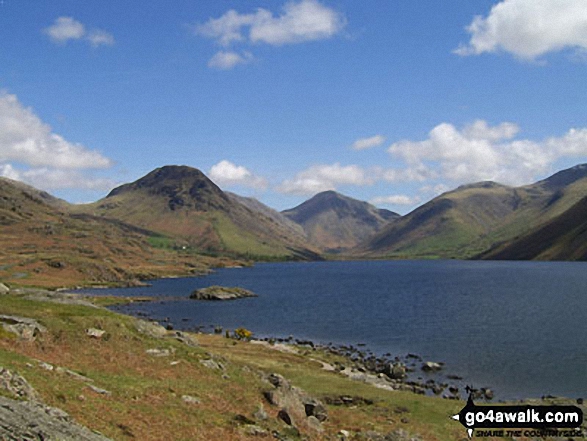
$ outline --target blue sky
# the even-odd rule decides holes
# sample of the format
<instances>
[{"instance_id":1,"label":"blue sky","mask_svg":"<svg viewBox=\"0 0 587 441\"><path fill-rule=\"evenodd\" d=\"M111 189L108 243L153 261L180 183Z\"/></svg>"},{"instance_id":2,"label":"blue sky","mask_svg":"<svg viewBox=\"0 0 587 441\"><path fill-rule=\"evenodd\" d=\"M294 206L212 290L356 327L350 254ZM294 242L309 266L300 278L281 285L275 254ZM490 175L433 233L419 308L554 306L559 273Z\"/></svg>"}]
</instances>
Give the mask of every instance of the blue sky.
<instances>
[{"instance_id":1,"label":"blue sky","mask_svg":"<svg viewBox=\"0 0 587 441\"><path fill-rule=\"evenodd\" d=\"M288 208L327 188L404 213L444 191L468 182L490 179L512 185L528 184L563 168L587 161L587 5L584 0L458 0L443 2L386 0L369 2L318 0L268 1L211 1L179 0L168 2L50 0L5 0L0 3L0 175L22 180L72 202L93 202L121 183L135 180L157 167L179 163L201 169L224 189L257 198L276 209Z\"/></svg>"}]
</instances>

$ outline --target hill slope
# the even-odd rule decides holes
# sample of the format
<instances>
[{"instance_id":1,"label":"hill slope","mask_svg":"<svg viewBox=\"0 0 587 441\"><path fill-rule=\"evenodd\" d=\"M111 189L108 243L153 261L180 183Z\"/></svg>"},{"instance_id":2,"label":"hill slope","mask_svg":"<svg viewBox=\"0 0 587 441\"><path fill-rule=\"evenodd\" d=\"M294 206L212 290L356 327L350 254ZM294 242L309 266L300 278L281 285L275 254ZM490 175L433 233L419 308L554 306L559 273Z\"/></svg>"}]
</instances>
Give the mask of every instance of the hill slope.
<instances>
[{"instance_id":1,"label":"hill slope","mask_svg":"<svg viewBox=\"0 0 587 441\"><path fill-rule=\"evenodd\" d=\"M151 172L133 183L123 185L115 189L105 198L95 203L79 208L83 212L106 218L116 219L163 234L168 238L169 242L193 249L198 252L231 253L246 257L262 259L294 259L317 258L317 253L305 242L303 237L296 235L259 211L253 210L227 195L199 170L185 166L165 166Z\"/></svg>"},{"instance_id":2,"label":"hill slope","mask_svg":"<svg viewBox=\"0 0 587 441\"><path fill-rule=\"evenodd\" d=\"M283 215L302 226L311 242L328 251L339 251L351 248L370 237L390 222L396 219L399 215L390 211L378 209L366 202L356 200L332 191L327 191L318 194L296 207L282 212Z\"/></svg>"},{"instance_id":3,"label":"hill slope","mask_svg":"<svg viewBox=\"0 0 587 441\"><path fill-rule=\"evenodd\" d=\"M75 214L67 203L19 182L0 178L0 279L15 285L28 285L58 287L92 283L135 283L140 279L176 274L200 273L221 262L212 258L190 255L181 255L153 248L150 243L155 233L114 220L98 218L88 214Z\"/></svg>"},{"instance_id":4,"label":"hill slope","mask_svg":"<svg viewBox=\"0 0 587 441\"><path fill-rule=\"evenodd\" d=\"M469 258L481 253L499 243L508 241L562 214L587 194L587 165L579 165L570 169L561 171L546 179L530 185L514 188L490 182L481 183L464 186L435 198L387 227L358 250L361 254L372 257L411 258Z\"/></svg>"},{"instance_id":5,"label":"hill slope","mask_svg":"<svg viewBox=\"0 0 587 441\"><path fill-rule=\"evenodd\" d=\"M479 256L480 258L490 260L587 260L587 196L569 209L545 224L535 228L527 234L497 246Z\"/></svg>"}]
</instances>

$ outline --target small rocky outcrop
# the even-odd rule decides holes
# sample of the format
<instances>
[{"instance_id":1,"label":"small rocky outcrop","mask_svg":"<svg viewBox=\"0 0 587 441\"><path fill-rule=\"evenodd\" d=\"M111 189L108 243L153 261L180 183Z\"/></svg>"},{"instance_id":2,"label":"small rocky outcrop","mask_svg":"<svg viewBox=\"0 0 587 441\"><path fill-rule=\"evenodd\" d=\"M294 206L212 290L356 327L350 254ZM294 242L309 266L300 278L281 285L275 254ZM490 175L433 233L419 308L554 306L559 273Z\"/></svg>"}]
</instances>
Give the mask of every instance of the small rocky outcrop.
<instances>
[{"instance_id":1,"label":"small rocky outcrop","mask_svg":"<svg viewBox=\"0 0 587 441\"><path fill-rule=\"evenodd\" d=\"M432 372L440 371L443 367L442 363L432 362L433 361L428 361L423 364L421 368L423 371Z\"/></svg>"},{"instance_id":2,"label":"small rocky outcrop","mask_svg":"<svg viewBox=\"0 0 587 441\"><path fill-rule=\"evenodd\" d=\"M33 341L41 334L47 331L45 327L41 325L34 319L16 316L0 315L0 323L6 331L16 334L21 340L29 341Z\"/></svg>"},{"instance_id":3,"label":"small rocky outcrop","mask_svg":"<svg viewBox=\"0 0 587 441\"><path fill-rule=\"evenodd\" d=\"M73 421L67 413L60 409L47 406L41 402L38 394L26 380L21 376L4 368L0 367L0 390L6 391L19 400L15 400L0 396L0 439L8 441L33 440L86 441L109 441L109 439L82 426Z\"/></svg>"},{"instance_id":4,"label":"small rocky outcrop","mask_svg":"<svg viewBox=\"0 0 587 441\"><path fill-rule=\"evenodd\" d=\"M18 398L33 401L38 401L39 397L37 393L31 385L21 376L4 368L0 367L0 389L8 392Z\"/></svg>"},{"instance_id":5,"label":"small rocky outcrop","mask_svg":"<svg viewBox=\"0 0 587 441\"><path fill-rule=\"evenodd\" d=\"M387 363L384 368L383 373L390 378L396 380L400 380L405 378L407 374L405 365L401 363Z\"/></svg>"},{"instance_id":6,"label":"small rocky outcrop","mask_svg":"<svg viewBox=\"0 0 587 441\"><path fill-rule=\"evenodd\" d=\"M303 391L293 386L283 377L277 374L270 374L266 379L275 388L264 393L265 397L269 403L279 408L277 417L287 424L298 429L304 428L316 431L322 431L321 423L325 421L328 417L327 411L324 405L318 400L309 396Z\"/></svg>"},{"instance_id":7,"label":"small rocky outcrop","mask_svg":"<svg viewBox=\"0 0 587 441\"><path fill-rule=\"evenodd\" d=\"M255 293L245 289L237 287L210 286L210 287L194 290L190 296L191 299L200 300L218 301L225 300L230 300L249 297L258 297Z\"/></svg>"},{"instance_id":8,"label":"small rocky outcrop","mask_svg":"<svg viewBox=\"0 0 587 441\"><path fill-rule=\"evenodd\" d=\"M0 283L0 295L8 294L10 290L7 286L2 283Z\"/></svg>"},{"instance_id":9,"label":"small rocky outcrop","mask_svg":"<svg viewBox=\"0 0 587 441\"><path fill-rule=\"evenodd\" d=\"M137 319L135 323L136 328L139 333L155 338L161 338L167 336L167 330L162 326L157 323L151 322L145 320Z\"/></svg>"},{"instance_id":10,"label":"small rocky outcrop","mask_svg":"<svg viewBox=\"0 0 587 441\"><path fill-rule=\"evenodd\" d=\"M88 441L108 441L109 439L86 428L74 422L67 413L59 409L32 402L17 401L0 396L0 434L0 439L8 441L33 440Z\"/></svg>"}]
</instances>

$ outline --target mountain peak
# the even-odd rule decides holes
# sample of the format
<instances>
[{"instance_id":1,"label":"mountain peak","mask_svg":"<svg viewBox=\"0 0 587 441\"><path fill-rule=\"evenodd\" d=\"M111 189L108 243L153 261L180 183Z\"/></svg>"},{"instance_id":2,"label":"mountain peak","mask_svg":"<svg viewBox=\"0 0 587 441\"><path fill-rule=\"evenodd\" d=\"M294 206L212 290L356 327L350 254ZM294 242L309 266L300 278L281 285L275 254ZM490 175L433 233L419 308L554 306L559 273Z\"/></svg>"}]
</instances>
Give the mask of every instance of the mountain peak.
<instances>
[{"instance_id":1,"label":"mountain peak","mask_svg":"<svg viewBox=\"0 0 587 441\"><path fill-rule=\"evenodd\" d=\"M398 215L387 210L380 210L366 202L354 199L331 190L319 193L296 207L282 212L287 217L302 226L313 243L331 251L351 248L379 230L391 220Z\"/></svg>"},{"instance_id":2,"label":"mountain peak","mask_svg":"<svg viewBox=\"0 0 587 441\"><path fill-rule=\"evenodd\" d=\"M587 177L587 164L580 164L573 167L560 171L545 179L536 183L535 185L540 185L545 188L551 190L557 190L567 186L579 180Z\"/></svg>"}]
</instances>

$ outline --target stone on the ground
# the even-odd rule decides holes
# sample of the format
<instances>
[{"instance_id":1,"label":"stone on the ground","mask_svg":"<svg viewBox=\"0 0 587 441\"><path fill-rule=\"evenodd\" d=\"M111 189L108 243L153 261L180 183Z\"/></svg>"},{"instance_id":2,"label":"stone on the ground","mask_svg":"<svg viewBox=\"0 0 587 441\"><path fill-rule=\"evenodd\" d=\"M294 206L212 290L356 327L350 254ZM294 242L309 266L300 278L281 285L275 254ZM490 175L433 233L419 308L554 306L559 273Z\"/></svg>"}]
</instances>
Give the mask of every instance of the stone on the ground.
<instances>
[{"instance_id":1,"label":"stone on the ground","mask_svg":"<svg viewBox=\"0 0 587 441\"><path fill-rule=\"evenodd\" d=\"M28 341L34 341L40 334L44 333L48 330L35 320L30 318L6 315L0 315L0 323L6 331L13 333L18 336L21 340Z\"/></svg>"},{"instance_id":2,"label":"stone on the ground","mask_svg":"<svg viewBox=\"0 0 587 441\"><path fill-rule=\"evenodd\" d=\"M194 290L190 296L191 299L200 300L210 300L214 301L225 300L230 300L248 297L257 297L257 295L250 291L242 288L234 287L210 286L210 287Z\"/></svg>"}]
</instances>

